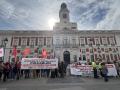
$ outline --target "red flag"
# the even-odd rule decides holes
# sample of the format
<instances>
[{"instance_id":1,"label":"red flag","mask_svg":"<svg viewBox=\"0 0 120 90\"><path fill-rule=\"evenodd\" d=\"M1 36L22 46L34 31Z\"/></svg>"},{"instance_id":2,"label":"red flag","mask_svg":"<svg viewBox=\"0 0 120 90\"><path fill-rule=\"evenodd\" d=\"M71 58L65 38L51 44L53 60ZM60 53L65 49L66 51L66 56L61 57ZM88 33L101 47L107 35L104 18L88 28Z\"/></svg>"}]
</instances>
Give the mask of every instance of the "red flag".
<instances>
[{"instance_id":1,"label":"red flag","mask_svg":"<svg viewBox=\"0 0 120 90\"><path fill-rule=\"evenodd\" d=\"M43 58L47 58L47 53L46 49L42 49L42 56Z\"/></svg>"},{"instance_id":2,"label":"red flag","mask_svg":"<svg viewBox=\"0 0 120 90\"><path fill-rule=\"evenodd\" d=\"M25 57L30 54L31 51L30 48L25 48L23 52L23 56Z\"/></svg>"},{"instance_id":3,"label":"red flag","mask_svg":"<svg viewBox=\"0 0 120 90\"><path fill-rule=\"evenodd\" d=\"M17 53L17 50L15 46L13 49L12 56L13 54L16 62Z\"/></svg>"}]
</instances>

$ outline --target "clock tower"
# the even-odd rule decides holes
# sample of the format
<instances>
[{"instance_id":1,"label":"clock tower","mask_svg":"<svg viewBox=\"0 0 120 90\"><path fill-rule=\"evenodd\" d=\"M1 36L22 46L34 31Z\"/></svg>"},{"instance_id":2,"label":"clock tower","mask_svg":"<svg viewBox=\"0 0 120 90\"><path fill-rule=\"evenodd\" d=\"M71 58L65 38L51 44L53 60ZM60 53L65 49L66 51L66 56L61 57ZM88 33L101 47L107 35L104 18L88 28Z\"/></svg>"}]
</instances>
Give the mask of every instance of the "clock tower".
<instances>
[{"instance_id":1,"label":"clock tower","mask_svg":"<svg viewBox=\"0 0 120 90\"><path fill-rule=\"evenodd\" d=\"M62 3L61 6L59 13L60 22L63 23L68 23L69 21L69 11L66 4L64 3Z\"/></svg>"},{"instance_id":2,"label":"clock tower","mask_svg":"<svg viewBox=\"0 0 120 90\"><path fill-rule=\"evenodd\" d=\"M66 3L62 3L59 11L59 16L60 22L57 22L53 28L53 30L56 30L54 31L59 30L77 30L77 23L71 22L70 23L69 11L67 7Z\"/></svg>"}]
</instances>

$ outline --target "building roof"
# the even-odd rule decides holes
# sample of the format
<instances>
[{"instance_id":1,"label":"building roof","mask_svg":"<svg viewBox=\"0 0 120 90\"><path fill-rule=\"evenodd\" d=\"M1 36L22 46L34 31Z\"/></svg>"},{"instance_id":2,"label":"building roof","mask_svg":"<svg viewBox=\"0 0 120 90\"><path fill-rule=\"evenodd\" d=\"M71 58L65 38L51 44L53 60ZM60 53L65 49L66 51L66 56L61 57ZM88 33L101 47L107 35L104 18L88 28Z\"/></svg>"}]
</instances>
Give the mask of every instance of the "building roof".
<instances>
[{"instance_id":1,"label":"building roof","mask_svg":"<svg viewBox=\"0 0 120 90\"><path fill-rule=\"evenodd\" d=\"M84 34L120 34L120 30L62 30L56 31L58 30L54 31L56 30L52 31L46 30L21 30L23 31L19 30L0 30L0 35L11 35L16 34L14 35L27 34L31 35L38 34L36 35L43 34L52 34L56 33L55 34L60 33L64 33L67 34L65 33L72 34L81 34L79 33Z\"/></svg>"}]
</instances>

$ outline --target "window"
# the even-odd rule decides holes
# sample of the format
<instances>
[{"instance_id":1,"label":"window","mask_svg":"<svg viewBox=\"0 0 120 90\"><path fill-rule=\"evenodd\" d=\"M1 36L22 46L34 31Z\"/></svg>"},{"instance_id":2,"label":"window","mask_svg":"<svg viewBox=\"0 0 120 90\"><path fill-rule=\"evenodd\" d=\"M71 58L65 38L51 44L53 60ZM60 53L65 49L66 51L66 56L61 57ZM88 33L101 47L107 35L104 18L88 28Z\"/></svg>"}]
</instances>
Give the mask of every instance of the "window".
<instances>
[{"instance_id":1,"label":"window","mask_svg":"<svg viewBox=\"0 0 120 90\"><path fill-rule=\"evenodd\" d=\"M67 45L68 44L68 40L66 36L63 41L63 45Z\"/></svg>"},{"instance_id":2,"label":"window","mask_svg":"<svg viewBox=\"0 0 120 90\"><path fill-rule=\"evenodd\" d=\"M30 46L35 46L36 38L30 38Z\"/></svg>"},{"instance_id":3,"label":"window","mask_svg":"<svg viewBox=\"0 0 120 90\"><path fill-rule=\"evenodd\" d=\"M47 38L47 46L50 46L51 44L51 38Z\"/></svg>"},{"instance_id":4,"label":"window","mask_svg":"<svg viewBox=\"0 0 120 90\"><path fill-rule=\"evenodd\" d=\"M72 29L76 29L76 27L72 27Z\"/></svg>"},{"instance_id":5,"label":"window","mask_svg":"<svg viewBox=\"0 0 120 90\"><path fill-rule=\"evenodd\" d=\"M87 38L87 41L88 45L93 45L93 39L89 38Z\"/></svg>"},{"instance_id":6,"label":"window","mask_svg":"<svg viewBox=\"0 0 120 90\"><path fill-rule=\"evenodd\" d=\"M82 53L85 53L86 51L86 49L82 49Z\"/></svg>"},{"instance_id":7,"label":"window","mask_svg":"<svg viewBox=\"0 0 120 90\"><path fill-rule=\"evenodd\" d=\"M72 39L73 46L76 46L76 39L74 39L76 38Z\"/></svg>"},{"instance_id":8,"label":"window","mask_svg":"<svg viewBox=\"0 0 120 90\"><path fill-rule=\"evenodd\" d=\"M77 55L75 55L73 56L74 62L77 62Z\"/></svg>"},{"instance_id":9,"label":"window","mask_svg":"<svg viewBox=\"0 0 120 90\"><path fill-rule=\"evenodd\" d=\"M109 38L110 44L113 45L115 44L115 41L113 37L111 38Z\"/></svg>"},{"instance_id":10,"label":"window","mask_svg":"<svg viewBox=\"0 0 120 90\"><path fill-rule=\"evenodd\" d=\"M19 38L15 38L17 37L13 38L13 44L11 45L15 46L18 46L19 40Z\"/></svg>"},{"instance_id":11,"label":"window","mask_svg":"<svg viewBox=\"0 0 120 90\"><path fill-rule=\"evenodd\" d=\"M56 45L60 45L60 39L58 37L56 40Z\"/></svg>"},{"instance_id":12,"label":"window","mask_svg":"<svg viewBox=\"0 0 120 90\"><path fill-rule=\"evenodd\" d=\"M83 55L83 61L86 61L86 57L87 56Z\"/></svg>"},{"instance_id":13,"label":"window","mask_svg":"<svg viewBox=\"0 0 120 90\"><path fill-rule=\"evenodd\" d=\"M43 43L44 38L40 37L42 38L38 38L38 44L39 46L43 46L44 42Z\"/></svg>"},{"instance_id":14,"label":"window","mask_svg":"<svg viewBox=\"0 0 120 90\"><path fill-rule=\"evenodd\" d=\"M93 48L91 48L90 51L90 53L93 53Z\"/></svg>"},{"instance_id":15,"label":"window","mask_svg":"<svg viewBox=\"0 0 120 90\"><path fill-rule=\"evenodd\" d=\"M61 43L60 37L56 36L54 39L54 42L53 42L56 47L59 48L60 48L62 44ZM52 41L51 40L51 42L52 42Z\"/></svg>"},{"instance_id":16,"label":"window","mask_svg":"<svg viewBox=\"0 0 120 90\"><path fill-rule=\"evenodd\" d=\"M66 30L69 28L65 27L62 29Z\"/></svg>"},{"instance_id":17,"label":"window","mask_svg":"<svg viewBox=\"0 0 120 90\"><path fill-rule=\"evenodd\" d=\"M21 43L22 46L27 46L27 38L22 38Z\"/></svg>"},{"instance_id":18,"label":"window","mask_svg":"<svg viewBox=\"0 0 120 90\"><path fill-rule=\"evenodd\" d=\"M80 38L79 40L79 44L82 46L86 45L85 44L85 38Z\"/></svg>"},{"instance_id":19,"label":"window","mask_svg":"<svg viewBox=\"0 0 120 90\"><path fill-rule=\"evenodd\" d=\"M96 45L100 45L100 39L99 38L95 38L95 43Z\"/></svg>"},{"instance_id":20,"label":"window","mask_svg":"<svg viewBox=\"0 0 120 90\"><path fill-rule=\"evenodd\" d=\"M102 43L103 45L107 45L108 44L107 39L108 38L102 38Z\"/></svg>"}]
</instances>

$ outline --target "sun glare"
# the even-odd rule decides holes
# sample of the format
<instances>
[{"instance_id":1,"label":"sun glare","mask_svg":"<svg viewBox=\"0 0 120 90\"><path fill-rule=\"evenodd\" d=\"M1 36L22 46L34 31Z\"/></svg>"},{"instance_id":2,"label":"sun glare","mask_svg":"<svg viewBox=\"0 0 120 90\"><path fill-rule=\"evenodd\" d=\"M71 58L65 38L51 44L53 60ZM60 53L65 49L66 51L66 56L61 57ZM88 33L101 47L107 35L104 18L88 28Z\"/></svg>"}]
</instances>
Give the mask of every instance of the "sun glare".
<instances>
[{"instance_id":1,"label":"sun glare","mask_svg":"<svg viewBox=\"0 0 120 90\"><path fill-rule=\"evenodd\" d=\"M54 24L55 26L56 20L55 18L54 18L50 18L48 22L50 29L53 29Z\"/></svg>"}]
</instances>

